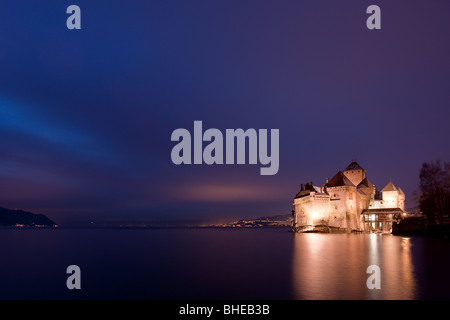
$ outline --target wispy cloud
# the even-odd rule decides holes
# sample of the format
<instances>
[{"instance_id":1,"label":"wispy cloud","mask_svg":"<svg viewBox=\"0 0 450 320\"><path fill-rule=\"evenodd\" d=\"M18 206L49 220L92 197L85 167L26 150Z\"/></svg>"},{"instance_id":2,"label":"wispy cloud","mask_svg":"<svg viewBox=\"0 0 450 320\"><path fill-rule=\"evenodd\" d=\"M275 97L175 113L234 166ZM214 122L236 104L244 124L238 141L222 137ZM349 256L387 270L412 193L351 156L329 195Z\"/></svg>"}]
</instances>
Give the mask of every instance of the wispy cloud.
<instances>
[{"instance_id":1,"label":"wispy cloud","mask_svg":"<svg viewBox=\"0 0 450 320\"><path fill-rule=\"evenodd\" d=\"M198 183L180 185L174 188L170 191L174 201L201 202L233 202L260 201L269 201L278 199L283 196L283 192L280 189L273 186L254 183L255 184L247 183L248 184L226 182L208 183Z\"/></svg>"},{"instance_id":2,"label":"wispy cloud","mask_svg":"<svg viewBox=\"0 0 450 320\"><path fill-rule=\"evenodd\" d=\"M113 163L110 159L119 160L115 163L122 164L119 158L123 157L120 152L116 151L111 145L106 143L100 138L88 132L83 128L79 128L70 123L70 119L65 119L61 118L56 115L43 112L41 107L15 99L0 97L0 130L9 135L20 138L21 144L14 144L14 150L19 153L27 152L30 148L29 147L38 143L52 149L52 153L55 158L70 157L94 164L111 166Z\"/></svg>"},{"instance_id":3,"label":"wispy cloud","mask_svg":"<svg viewBox=\"0 0 450 320\"><path fill-rule=\"evenodd\" d=\"M9 99L0 98L0 127L16 133L28 135L36 138L45 140L49 142L70 146L87 144L93 142L87 136L73 129L69 128L59 121L57 122L45 118L46 115L38 114L32 107L28 106L23 103Z\"/></svg>"}]
</instances>

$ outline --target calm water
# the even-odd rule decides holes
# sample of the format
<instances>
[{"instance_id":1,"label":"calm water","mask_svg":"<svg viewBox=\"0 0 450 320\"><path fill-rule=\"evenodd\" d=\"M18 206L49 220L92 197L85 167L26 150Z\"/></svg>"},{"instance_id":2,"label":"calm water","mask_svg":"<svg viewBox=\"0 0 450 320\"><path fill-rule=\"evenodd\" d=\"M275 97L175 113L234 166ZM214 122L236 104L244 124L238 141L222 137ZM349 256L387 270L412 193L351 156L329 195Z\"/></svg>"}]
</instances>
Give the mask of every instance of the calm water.
<instances>
[{"instance_id":1,"label":"calm water","mask_svg":"<svg viewBox=\"0 0 450 320\"><path fill-rule=\"evenodd\" d=\"M305 234L293 234L284 229L61 229L0 229L1 254L0 273L0 299L7 299L361 299L450 299L450 242L419 237L404 237L387 235ZM66 267L76 263L81 269L81 290L67 290L66 285ZM366 285L368 265L379 265L381 269L381 290L369 290Z\"/></svg>"}]
</instances>

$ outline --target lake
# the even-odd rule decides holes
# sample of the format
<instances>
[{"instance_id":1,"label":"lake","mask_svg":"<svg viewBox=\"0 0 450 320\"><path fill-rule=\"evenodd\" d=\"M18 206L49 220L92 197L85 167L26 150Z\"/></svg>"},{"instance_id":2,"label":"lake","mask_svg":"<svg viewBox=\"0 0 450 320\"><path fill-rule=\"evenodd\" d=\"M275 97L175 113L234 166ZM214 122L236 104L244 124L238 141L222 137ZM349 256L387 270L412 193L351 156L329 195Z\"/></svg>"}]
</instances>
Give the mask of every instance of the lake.
<instances>
[{"instance_id":1,"label":"lake","mask_svg":"<svg viewBox=\"0 0 450 320\"><path fill-rule=\"evenodd\" d=\"M159 299L163 300L212 299L268 299L272 300L333 299L450 299L450 244L448 240L373 234L295 234L288 232L288 228L262 228L258 229L230 228L165 228L158 229L92 228L16 229L0 228L0 237L2 257L0 267L0 299ZM81 271L81 290L69 290L66 286L66 270L69 265L78 265ZM366 272L369 265L380 266L381 289L368 289L366 283L370 275Z\"/></svg>"}]
</instances>

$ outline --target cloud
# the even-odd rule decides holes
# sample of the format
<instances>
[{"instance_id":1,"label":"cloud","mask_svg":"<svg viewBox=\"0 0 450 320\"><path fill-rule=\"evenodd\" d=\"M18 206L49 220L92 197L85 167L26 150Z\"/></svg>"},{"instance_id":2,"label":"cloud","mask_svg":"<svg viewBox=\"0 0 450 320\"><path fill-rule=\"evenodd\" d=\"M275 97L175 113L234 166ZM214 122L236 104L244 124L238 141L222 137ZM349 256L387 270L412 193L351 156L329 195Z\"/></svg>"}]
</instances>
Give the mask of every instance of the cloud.
<instances>
[{"instance_id":1,"label":"cloud","mask_svg":"<svg viewBox=\"0 0 450 320\"><path fill-rule=\"evenodd\" d=\"M248 183L246 184L225 182L227 183L207 183L187 184L178 186L171 190L170 192L175 201L202 202L235 202L260 201L265 201L278 200L285 196L279 189L269 185L253 184Z\"/></svg>"},{"instance_id":2,"label":"cloud","mask_svg":"<svg viewBox=\"0 0 450 320\"><path fill-rule=\"evenodd\" d=\"M12 150L17 154L23 154L35 149L38 144L40 152L46 152L55 159L70 158L93 164L110 166L123 164L123 155L114 149L111 145L89 133L85 128L80 128L70 123L70 119L65 119L53 114L46 113L38 106L18 100L0 97L0 130L13 137L16 142L13 145L4 140L0 143L14 149Z\"/></svg>"},{"instance_id":3,"label":"cloud","mask_svg":"<svg viewBox=\"0 0 450 320\"><path fill-rule=\"evenodd\" d=\"M19 133L27 135L54 143L62 144L77 145L89 143L89 139L84 135L72 129L72 130L66 127L61 123L53 123L50 121L43 119L43 114L38 114L31 108L22 103L8 99L0 98L0 127L4 128L13 132Z\"/></svg>"}]
</instances>

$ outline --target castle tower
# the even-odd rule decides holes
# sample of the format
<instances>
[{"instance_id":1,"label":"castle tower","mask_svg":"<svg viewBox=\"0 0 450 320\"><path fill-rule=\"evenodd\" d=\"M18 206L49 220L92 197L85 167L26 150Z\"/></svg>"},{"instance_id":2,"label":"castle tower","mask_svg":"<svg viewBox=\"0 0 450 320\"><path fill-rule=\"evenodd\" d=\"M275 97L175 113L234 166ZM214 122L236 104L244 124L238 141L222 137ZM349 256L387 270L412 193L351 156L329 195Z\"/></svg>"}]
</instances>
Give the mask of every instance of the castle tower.
<instances>
[{"instance_id":1,"label":"castle tower","mask_svg":"<svg viewBox=\"0 0 450 320\"><path fill-rule=\"evenodd\" d=\"M329 215L329 226L344 228L359 229L360 225L360 218L358 210L358 201L357 188L345 174L344 172L339 171L334 177L329 180L325 186L330 198L328 211Z\"/></svg>"},{"instance_id":2,"label":"castle tower","mask_svg":"<svg viewBox=\"0 0 450 320\"><path fill-rule=\"evenodd\" d=\"M357 186L366 178L366 174L364 169L355 161L352 161L346 168L343 172L346 177L356 186Z\"/></svg>"},{"instance_id":3,"label":"castle tower","mask_svg":"<svg viewBox=\"0 0 450 320\"><path fill-rule=\"evenodd\" d=\"M400 193L397 187L390 181L381 191L382 193L382 199L385 206L398 207L402 208L401 207L399 203L399 199ZM404 200L404 194L402 190L403 198L403 202ZM404 202L403 204L403 209L404 207Z\"/></svg>"}]
</instances>

